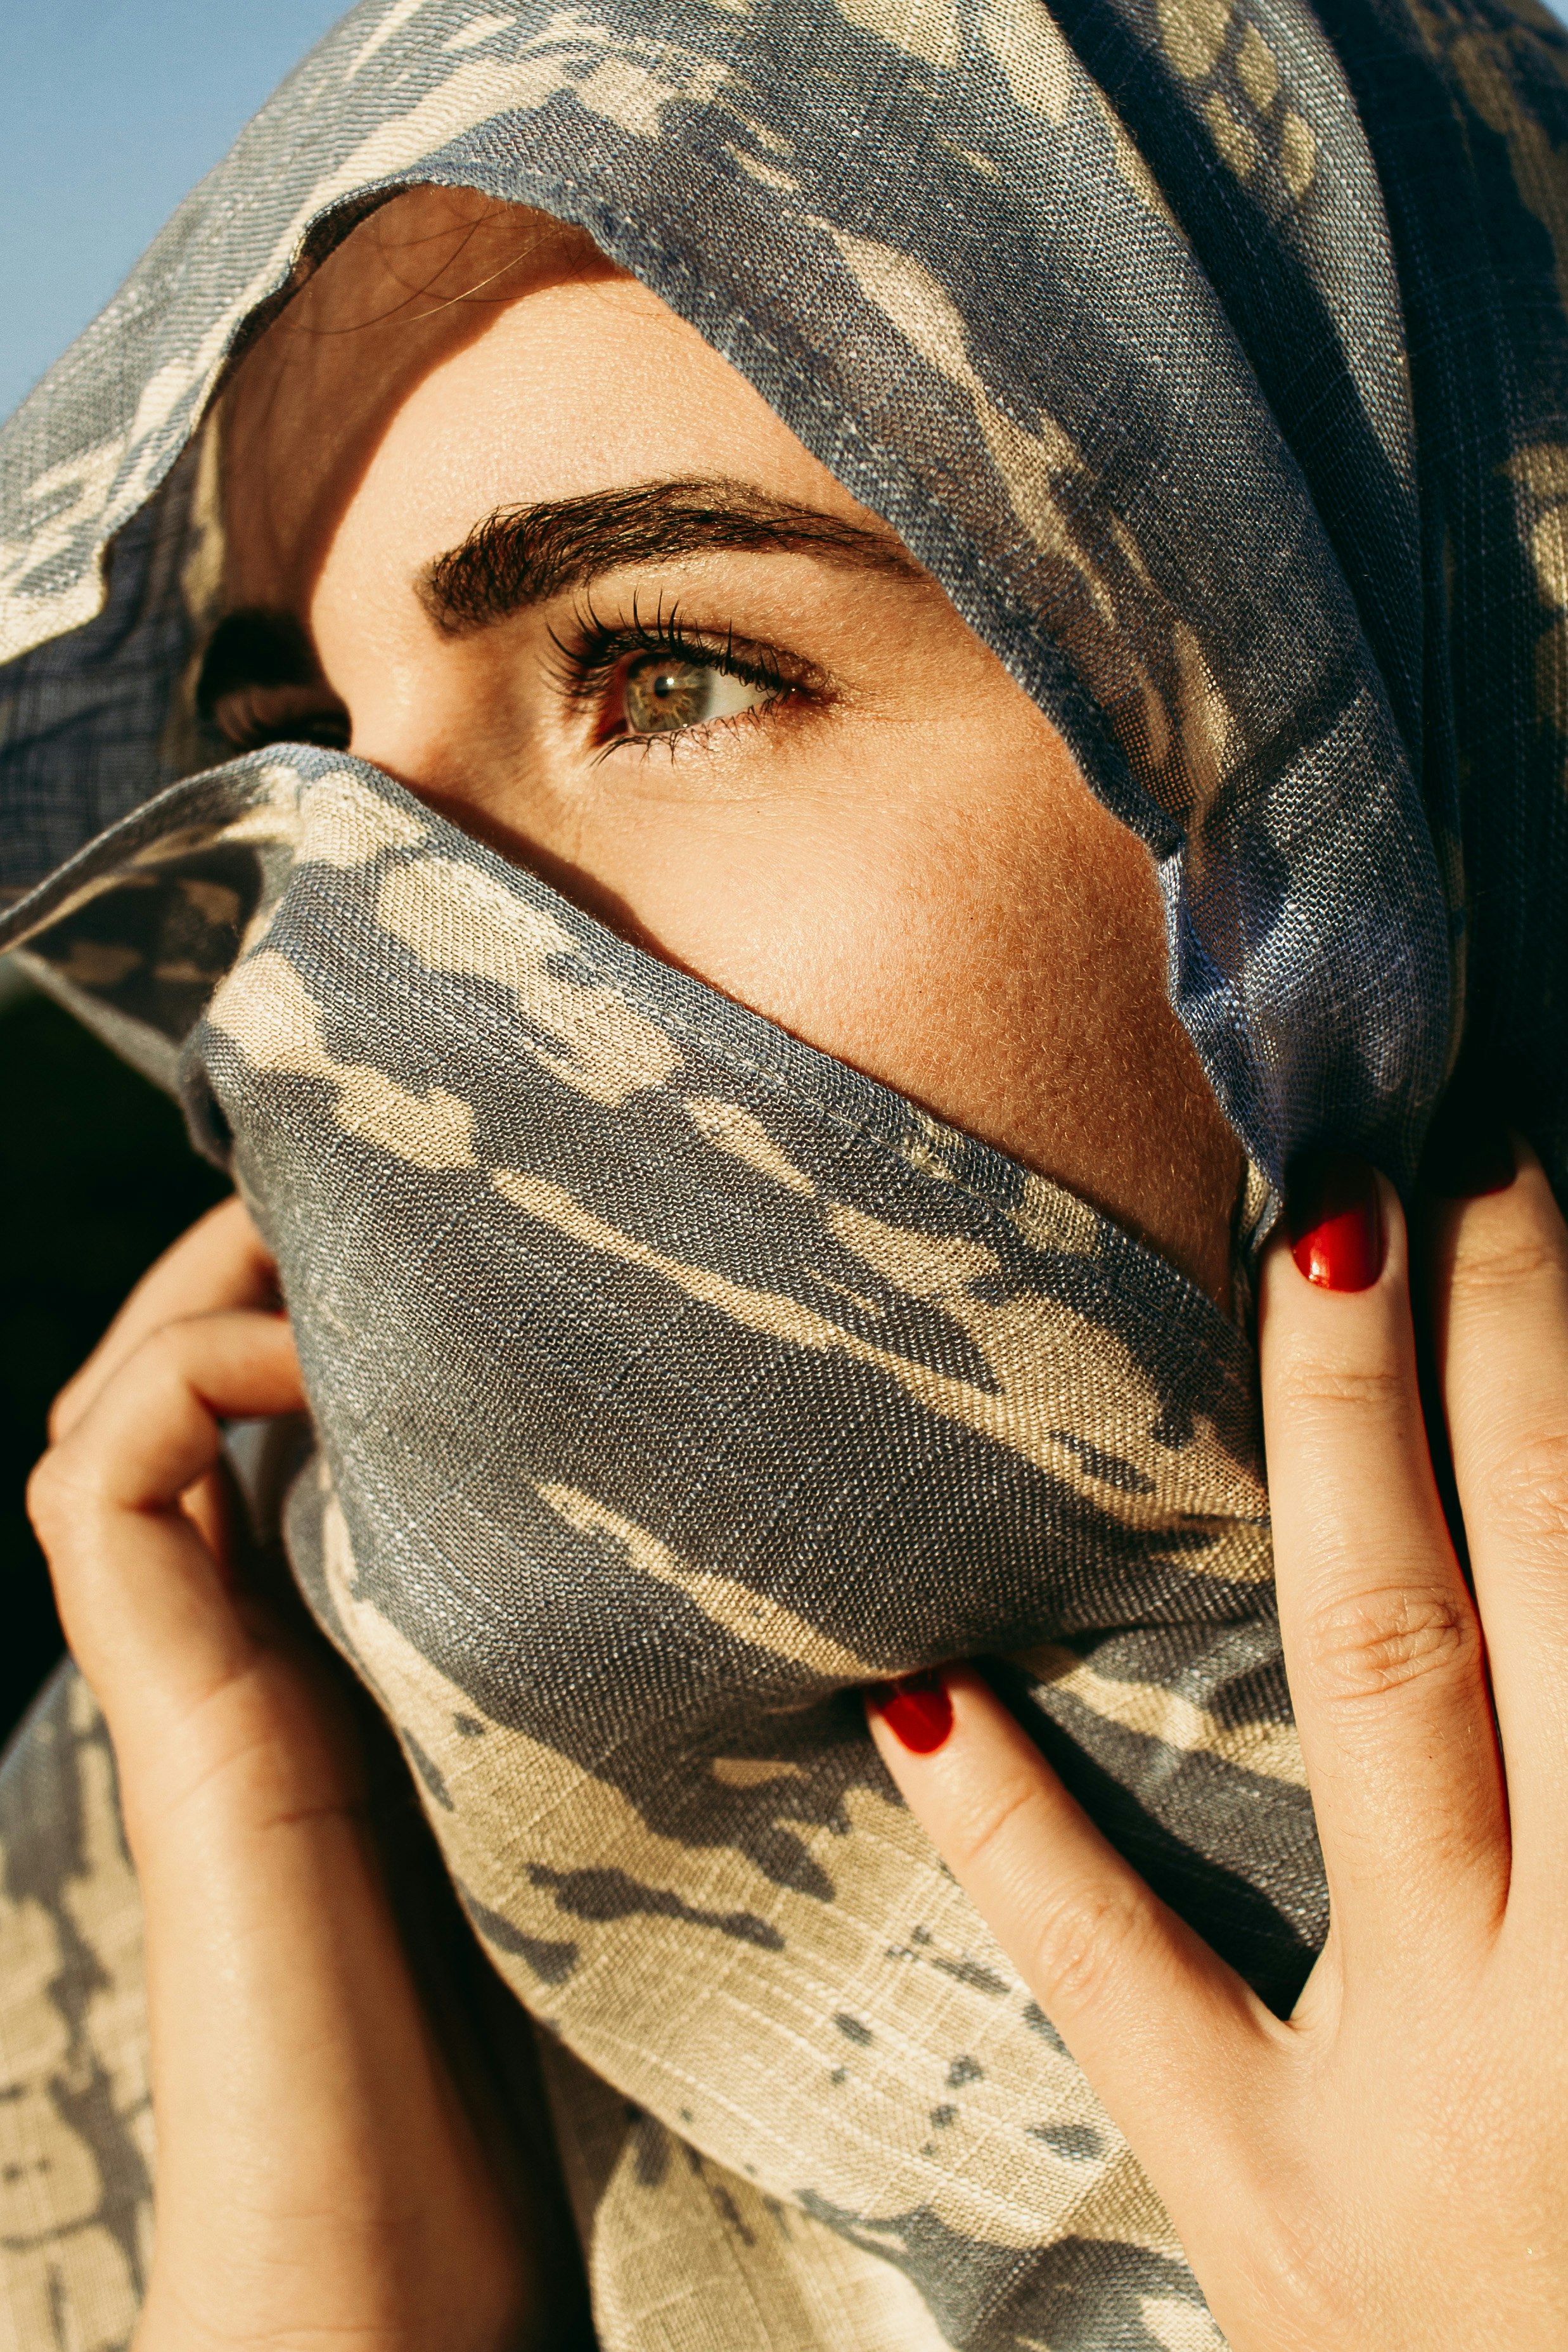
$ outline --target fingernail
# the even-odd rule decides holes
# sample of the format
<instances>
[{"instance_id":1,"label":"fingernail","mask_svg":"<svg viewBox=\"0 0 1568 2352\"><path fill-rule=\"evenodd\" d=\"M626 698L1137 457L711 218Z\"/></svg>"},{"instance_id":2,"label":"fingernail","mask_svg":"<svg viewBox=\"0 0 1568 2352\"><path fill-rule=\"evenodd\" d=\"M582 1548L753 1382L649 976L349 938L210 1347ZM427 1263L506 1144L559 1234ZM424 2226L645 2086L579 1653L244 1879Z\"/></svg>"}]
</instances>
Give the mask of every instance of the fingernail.
<instances>
[{"instance_id":1,"label":"fingernail","mask_svg":"<svg viewBox=\"0 0 1568 2352\"><path fill-rule=\"evenodd\" d=\"M1374 1283L1382 1271L1386 1246L1381 1194L1374 1171L1368 1163L1346 1153L1325 1152L1312 1155L1291 1172L1287 1223L1294 1262L1304 1277L1318 1286L1339 1292L1361 1291Z\"/></svg>"},{"instance_id":2,"label":"fingernail","mask_svg":"<svg viewBox=\"0 0 1568 2352\"><path fill-rule=\"evenodd\" d=\"M868 1704L874 1707L904 1748L917 1754L931 1754L943 1744L952 1730L954 1712L942 1669L930 1669L874 1686L867 1693Z\"/></svg>"},{"instance_id":3,"label":"fingernail","mask_svg":"<svg viewBox=\"0 0 1568 2352\"><path fill-rule=\"evenodd\" d=\"M1463 1124L1457 1118L1437 1123L1428 1146L1424 1171L1432 1192L1443 1197L1458 1200L1479 1198L1506 1191L1515 1179L1517 1164L1511 1139L1502 1125L1484 1117Z\"/></svg>"}]
</instances>

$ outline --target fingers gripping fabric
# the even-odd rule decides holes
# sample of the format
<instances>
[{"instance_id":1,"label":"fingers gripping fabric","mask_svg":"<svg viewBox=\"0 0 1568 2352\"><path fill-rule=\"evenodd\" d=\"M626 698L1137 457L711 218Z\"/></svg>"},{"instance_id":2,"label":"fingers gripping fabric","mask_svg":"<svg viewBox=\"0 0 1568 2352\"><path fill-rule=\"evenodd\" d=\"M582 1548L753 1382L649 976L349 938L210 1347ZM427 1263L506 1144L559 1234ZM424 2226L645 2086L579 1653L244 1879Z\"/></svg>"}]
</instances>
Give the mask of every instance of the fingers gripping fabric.
<instances>
[{"instance_id":1,"label":"fingers gripping fabric","mask_svg":"<svg viewBox=\"0 0 1568 2352\"><path fill-rule=\"evenodd\" d=\"M1372 1152L1403 1181L1460 1049L1508 1084L1513 1112L1564 1178L1564 356L1563 37L1545 19L1458 5L1102 0L540 7L374 0L309 58L0 438L0 848L14 943L52 991L184 1098L204 1147L231 1162L280 1261L320 1441L289 1505L289 1549L310 1603L393 1720L476 1932L541 2032L603 2340L615 2352L738 2347L1212 2347L1216 2340L1163 2214L1050 2027L909 1822L863 1732L858 1685L952 1654L989 1654L1023 1717L1121 1848L1279 2007L1292 2000L1323 1934L1326 1900L1279 1656L1248 1342L1174 1273L1083 1204L616 940L358 761L295 746L215 768L190 692L223 575L210 398L230 354L384 194L435 179L577 220L732 360L849 489L887 518L1066 736L1095 791L1149 845L1166 899L1172 995L1252 1164L1237 1263L1244 1280L1292 1153L1320 1140ZM68 1677L32 1721L0 1775L7 2321L22 2343L128 2343L144 2274L150 2178L135 1907L91 1703Z\"/></svg>"},{"instance_id":2,"label":"fingers gripping fabric","mask_svg":"<svg viewBox=\"0 0 1568 2352\"><path fill-rule=\"evenodd\" d=\"M34 949L65 971L123 877L153 956L226 886L248 916L242 944L184 1051L183 1086L198 1132L232 1139L234 1169L279 1260L321 1445L289 1506L289 1552L314 1610L395 1723L470 1920L519 1998L582 2066L556 2074L612 2333L634 2345L658 2267L635 2245L721 2233L742 2272L815 2271L825 2233L900 2270L951 2341L1006 2344L1137 2292L1196 2308L1168 2223L1052 2032L900 1803L866 1737L858 1685L960 1652L1016 1651L1019 1702L1093 1760L1205 1930L1287 1999L1321 1928L1315 1843L1277 1663L1250 1365L1242 1338L1182 1277L1079 1202L638 953L359 764L309 751L259 756L175 791L64 877ZM605 2169L602 2122L575 2117L574 2087L593 2077L637 2111L637 2136ZM694 2187L687 2152L725 2187L730 2206ZM786 2305L756 2285L771 2329Z\"/></svg>"}]
</instances>

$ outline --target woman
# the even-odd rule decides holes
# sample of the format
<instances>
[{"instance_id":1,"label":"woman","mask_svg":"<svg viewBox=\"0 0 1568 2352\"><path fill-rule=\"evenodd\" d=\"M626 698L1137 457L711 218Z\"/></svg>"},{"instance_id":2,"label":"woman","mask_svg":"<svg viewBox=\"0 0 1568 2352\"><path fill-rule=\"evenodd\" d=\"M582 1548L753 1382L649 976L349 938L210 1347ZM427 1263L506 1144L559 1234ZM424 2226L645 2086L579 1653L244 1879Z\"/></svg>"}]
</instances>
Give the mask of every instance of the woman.
<instances>
[{"instance_id":1,"label":"woman","mask_svg":"<svg viewBox=\"0 0 1568 2352\"><path fill-rule=\"evenodd\" d=\"M223 1604L172 1503L213 1460L213 1418L291 1403L289 1343L261 1312L276 1262L321 1450L288 1489L287 1544L310 1608L393 1717L473 1928L531 2011L606 2344L1212 2343L1184 2244L1237 2344L1423 2327L1458 2310L1444 2200L1421 2196L1424 2305L1389 2288L1295 2176L1269 2245L1309 2230L1330 2257L1227 2270L1236 2205L1199 2199L1104 2048L960 1817L976 1744L1007 1738L972 1681L925 1766L888 1733L942 1731L948 1696L905 1688L877 1737L1004 1931L998 1943L891 1795L857 1691L963 1654L1007 1654L997 1685L1118 1845L1278 2013L1291 2011L1325 1929L1324 1885L1285 1693L1255 1441L1247 1300L1289 1167L1331 1142L1410 1182L1435 1101L1464 1043L1562 1182L1556 637L1555 36L1523 26L1083 12L513 19L438 5L348 19L11 431L17 491L12 927L61 993L182 1088L197 1135L235 1166L267 1254L226 1214L161 1275L72 1400L37 1500L76 1643L114 1734L142 1890L162 2157L147 2343L351 2327L376 2341L503 2341L530 2301L526 2252L432 2030L481 2007L481 2070L512 2063L521 2015L409 1975L358 1820L363 1767L300 1667ZM122 2341L141 2297L136 1905L115 1866L99 1720L74 1685L46 1703L8 1769L17 2011L36 2020L16 2107L36 2154L17 2307ZM1402 1230L1394 1193L1321 1162L1296 1221L1331 1273L1352 1239L1367 1316L1300 1339L1402 1400L1376 1477L1410 1453ZM1316 2141L1266 2026L1225 1990L1271 2101L1262 2158L1215 2126L1205 2081L1238 2060L1216 2026L1173 2102L1249 2179ZM1562 2292L1548 2224L1462 2274L1525 2333ZM1048 1832L1101 1915L1151 1917L1058 1808ZM1404 1496L1412 1591L1449 1581L1426 1487ZM1496 1211L1561 1252L1534 1162ZM1055 2031L1068 2021L1110 2095L1101 2107ZM1195 2046L1190 1986L1155 2052ZM1473 1626L1459 1727L1477 1730Z\"/></svg>"}]
</instances>

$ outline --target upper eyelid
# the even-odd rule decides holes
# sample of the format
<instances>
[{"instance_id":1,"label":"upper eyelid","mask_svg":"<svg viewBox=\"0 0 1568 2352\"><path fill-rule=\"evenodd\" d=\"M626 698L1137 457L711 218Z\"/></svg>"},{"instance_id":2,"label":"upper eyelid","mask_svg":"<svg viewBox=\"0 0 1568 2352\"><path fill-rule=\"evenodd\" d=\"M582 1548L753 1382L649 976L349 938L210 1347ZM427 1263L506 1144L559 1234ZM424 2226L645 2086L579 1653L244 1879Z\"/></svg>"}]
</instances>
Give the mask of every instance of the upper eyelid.
<instances>
[{"instance_id":1,"label":"upper eyelid","mask_svg":"<svg viewBox=\"0 0 1568 2352\"><path fill-rule=\"evenodd\" d=\"M600 689L627 654L663 652L711 660L714 667L755 682L826 696L833 683L816 664L773 642L738 635L731 625L719 627L688 622L679 604L666 610L661 600L650 623L639 618L634 592L631 619L625 622L605 621L584 596L573 606L573 637L549 632L559 656L558 679L574 701L585 699Z\"/></svg>"}]
</instances>

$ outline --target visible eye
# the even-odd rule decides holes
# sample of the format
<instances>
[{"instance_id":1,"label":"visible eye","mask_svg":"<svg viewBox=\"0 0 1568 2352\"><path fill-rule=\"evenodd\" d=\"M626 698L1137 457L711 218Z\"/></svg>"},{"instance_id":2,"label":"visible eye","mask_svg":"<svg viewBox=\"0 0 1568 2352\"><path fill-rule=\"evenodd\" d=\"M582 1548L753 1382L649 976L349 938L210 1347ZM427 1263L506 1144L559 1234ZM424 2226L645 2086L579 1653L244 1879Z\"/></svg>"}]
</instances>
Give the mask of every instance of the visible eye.
<instances>
[{"instance_id":1,"label":"visible eye","mask_svg":"<svg viewBox=\"0 0 1568 2352\"><path fill-rule=\"evenodd\" d=\"M636 656L623 669L612 701L611 724L616 732L634 737L676 734L688 729L755 709L776 698L777 686L752 682L717 666L668 653Z\"/></svg>"}]
</instances>

